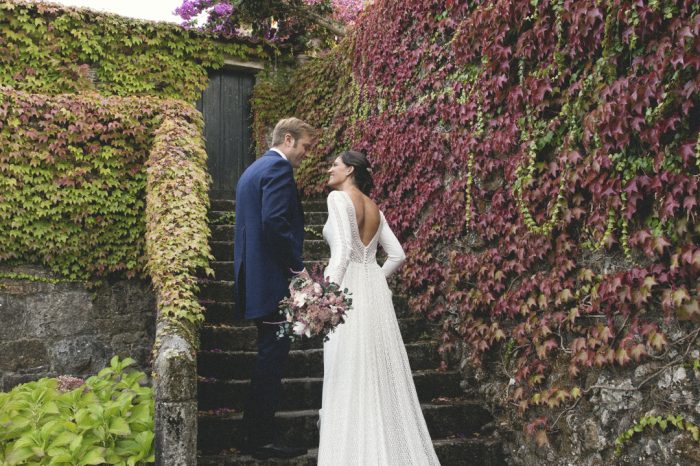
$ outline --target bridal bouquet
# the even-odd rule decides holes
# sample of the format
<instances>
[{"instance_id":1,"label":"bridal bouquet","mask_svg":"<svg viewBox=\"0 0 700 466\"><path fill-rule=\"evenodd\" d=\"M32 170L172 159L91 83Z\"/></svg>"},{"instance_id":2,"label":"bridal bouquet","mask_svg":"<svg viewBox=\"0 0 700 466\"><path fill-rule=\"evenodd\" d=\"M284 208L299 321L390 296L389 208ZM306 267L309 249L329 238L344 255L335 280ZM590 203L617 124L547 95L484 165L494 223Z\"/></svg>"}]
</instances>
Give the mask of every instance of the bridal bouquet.
<instances>
[{"instance_id":1,"label":"bridal bouquet","mask_svg":"<svg viewBox=\"0 0 700 466\"><path fill-rule=\"evenodd\" d=\"M325 341L330 333L339 325L344 323L347 312L352 308L352 300L347 289L341 290L339 285L323 278L321 273L315 280L307 276L295 276L290 283L290 296L280 301L280 312L284 319L280 326L278 337L288 336L293 340L298 337L304 336L308 337L323 335Z\"/></svg>"}]
</instances>

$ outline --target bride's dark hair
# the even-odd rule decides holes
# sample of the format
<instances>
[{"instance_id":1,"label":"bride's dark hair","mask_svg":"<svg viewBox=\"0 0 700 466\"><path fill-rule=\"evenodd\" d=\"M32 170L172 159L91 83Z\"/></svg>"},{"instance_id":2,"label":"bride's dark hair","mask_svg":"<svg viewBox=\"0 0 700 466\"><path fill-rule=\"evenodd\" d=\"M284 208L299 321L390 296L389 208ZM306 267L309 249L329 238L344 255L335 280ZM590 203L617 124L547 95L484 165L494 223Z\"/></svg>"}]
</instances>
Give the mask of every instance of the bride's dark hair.
<instances>
[{"instance_id":1,"label":"bride's dark hair","mask_svg":"<svg viewBox=\"0 0 700 466\"><path fill-rule=\"evenodd\" d=\"M357 186L365 195L369 195L373 187L373 182L371 172L371 168L365 154L361 152L349 150L340 154L341 159L345 165L354 167L354 181Z\"/></svg>"}]
</instances>

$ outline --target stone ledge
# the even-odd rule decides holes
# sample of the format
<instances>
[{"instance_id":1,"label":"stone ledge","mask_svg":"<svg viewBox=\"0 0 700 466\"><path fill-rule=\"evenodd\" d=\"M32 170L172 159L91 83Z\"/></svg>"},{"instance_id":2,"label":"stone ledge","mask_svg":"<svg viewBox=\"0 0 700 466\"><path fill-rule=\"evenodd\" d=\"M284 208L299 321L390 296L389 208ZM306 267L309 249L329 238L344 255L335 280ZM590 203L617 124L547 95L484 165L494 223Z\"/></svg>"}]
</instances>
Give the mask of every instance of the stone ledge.
<instances>
[{"instance_id":1,"label":"stone ledge","mask_svg":"<svg viewBox=\"0 0 700 466\"><path fill-rule=\"evenodd\" d=\"M196 403L197 393L196 365L195 352L191 345L183 338L177 335L160 334L161 344L154 365L154 385L155 395L158 403L187 401Z\"/></svg>"}]
</instances>

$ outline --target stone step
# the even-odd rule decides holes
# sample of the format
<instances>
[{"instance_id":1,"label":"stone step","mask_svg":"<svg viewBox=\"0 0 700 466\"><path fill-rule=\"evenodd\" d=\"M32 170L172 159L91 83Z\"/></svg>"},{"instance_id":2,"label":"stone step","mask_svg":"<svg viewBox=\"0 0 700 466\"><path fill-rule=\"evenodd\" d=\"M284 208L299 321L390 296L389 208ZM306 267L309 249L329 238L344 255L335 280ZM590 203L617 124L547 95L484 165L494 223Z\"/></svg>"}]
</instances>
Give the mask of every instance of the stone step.
<instances>
[{"instance_id":1,"label":"stone step","mask_svg":"<svg viewBox=\"0 0 700 466\"><path fill-rule=\"evenodd\" d=\"M492 420L490 413L479 402L469 401L460 401L447 404L421 404L422 409L431 437L435 439L453 436L463 436L468 437L480 432L481 428ZM241 413L213 415L201 412L198 417L198 447L201 451L215 453L223 449L240 447L240 440L245 436ZM317 447L319 439L316 424L318 417L318 410L303 410L299 411L283 411L276 413L280 442L312 448Z\"/></svg>"},{"instance_id":2,"label":"stone step","mask_svg":"<svg viewBox=\"0 0 700 466\"><path fill-rule=\"evenodd\" d=\"M305 225L325 225L328 215L327 211L305 211L304 218L305 216Z\"/></svg>"},{"instance_id":3,"label":"stone step","mask_svg":"<svg viewBox=\"0 0 700 466\"><path fill-rule=\"evenodd\" d=\"M234 279L234 261L210 261L210 266L214 271L214 277L206 277L202 272L198 276L201 278L205 278L226 281L230 281ZM323 270L327 264L327 260L309 260L304 262L305 266L308 270L313 270L316 266Z\"/></svg>"},{"instance_id":4,"label":"stone step","mask_svg":"<svg viewBox=\"0 0 700 466\"><path fill-rule=\"evenodd\" d=\"M202 277L203 273L199 273L198 283L199 287L198 298L205 301L228 302L234 301L234 291L235 283L233 280L233 261L225 261L228 265L213 267L216 278L206 277ZM312 270L316 267L324 268L326 261L306 261L305 266L310 267L306 270ZM223 277L228 279L220 279Z\"/></svg>"},{"instance_id":5,"label":"stone step","mask_svg":"<svg viewBox=\"0 0 700 466\"><path fill-rule=\"evenodd\" d=\"M440 463L444 466L507 466L503 450L503 446L500 439L492 437L478 437L476 436L472 438L460 437L434 440L433 443Z\"/></svg>"},{"instance_id":6,"label":"stone step","mask_svg":"<svg viewBox=\"0 0 700 466\"><path fill-rule=\"evenodd\" d=\"M304 239L305 241L312 240L324 240L323 235L323 229L324 225L306 225L305 228L305 234Z\"/></svg>"},{"instance_id":7,"label":"stone step","mask_svg":"<svg viewBox=\"0 0 700 466\"><path fill-rule=\"evenodd\" d=\"M500 440L491 437L481 438L455 438L433 440L433 445L439 460L443 466L505 466L506 464L503 454ZM277 465L298 466L317 466L317 449L311 449L306 455L292 459L257 460L247 455L242 455L236 452L218 455L203 455L198 458L198 466L227 466L231 465L252 466Z\"/></svg>"},{"instance_id":8,"label":"stone step","mask_svg":"<svg viewBox=\"0 0 700 466\"><path fill-rule=\"evenodd\" d=\"M215 225L210 225L211 233L210 241L235 241L234 232L235 226L230 224L220 225L213 224Z\"/></svg>"},{"instance_id":9,"label":"stone step","mask_svg":"<svg viewBox=\"0 0 700 466\"><path fill-rule=\"evenodd\" d=\"M231 409L241 411L247 397L250 384L249 380L233 380L223 381L212 379L200 378L198 384L198 404L200 410ZM455 371L426 370L413 372L413 378L419 399L423 403L428 403L440 397L446 397L451 398L460 396L462 392L459 385L461 378L459 373ZM284 406L287 410L296 410L317 409L321 408L322 377L283 378L283 394L280 406Z\"/></svg>"},{"instance_id":10,"label":"stone step","mask_svg":"<svg viewBox=\"0 0 700 466\"><path fill-rule=\"evenodd\" d=\"M324 240L305 240L303 244L302 255L305 260L320 260L328 257L330 252L328 245ZM216 261L233 261L234 255L234 241L210 241L209 244Z\"/></svg>"},{"instance_id":11,"label":"stone step","mask_svg":"<svg viewBox=\"0 0 700 466\"><path fill-rule=\"evenodd\" d=\"M235 200L231 199L210 199L210 211L235 211Z\"/></svg>"},{"instance_id":12,"label":"stone step","mask_svg":"<svg viewBox=\"0 0 700 466\"><path fill-rule=\"evenodd\" d=\"M202 328L200 333L201 349L205 350L240 351L244 350L253 351L257 349L257 329L251 325L246 326L220 325L212 325L207 323ZM416 316L412 317L405 317L398 320L404 342L409 342L434 338L438 332L438 326L427 321L424 317ZM322 338L303 338L292 343L292 349L306 349L321 348L323 344Z\"/></svg>"},{"instance_id":13,"label":"stone step","mask_svg":"<svg viewBox=\"0 0 700 466\"><path fill-rule=\"evenodd\" d=\"M208 217L210 224L217 225L231 225L234 223L235 215L233 210L208 210ZM305 210L304 215L304 221L305 225L321 225L325 224L328 214L324 211L319 211Z\"/></svg>"},{"instance_id":14,"label":"stone step","mask_svg":"<svg viewBox=\"0 0 700 466\"><path fill-rule=\"evenodd\" d=\"M235 320L233 296L232 293L228 300L222 300L218 301L210 299L206 299L200 294L199 299L205 310L205 319L207 323L214 324L228 324L232 326L252 326L253 322L246 320ZM410 311L406 298L400 295L394 295L393 300L395 311L398 318L420 316L422 315Z\"/></svg>"},{"instance_id":15,"label":"stone step","mask_svg":"<svg viewBox=\"0 0 700 466\"><path fill-rule=\"evenodd\" d=\"M303 199L302 204L305 211L325 211L327 208L327 204L325 198L313 198L309 199ZM235 199L210 199L210 210L217 211L229 211L235 210Z\"/></svg>"},{"instance_id":16,"label":"stone step","mask_svg":"<svg viewBox=\"0 0 700 466\"><path fill-rule=\"evenodd\" d=\"M200 289L198 295L199 299L210 301L231 302L234 300L234 281L203 279L198 279L198 284Z\"/></svg>"},{"instance_id":17,"label":"stone step","mask_svg":"<svg viewBox=\"0 0 700 466\"><path fill-rule=\"evenodd\" d=\"M214 224L210 225L212 235L210 239L212 241L234 241L234 232L235 226L231 224ZM322 234L324 224L312 224L305 226L305 240L323 239Z\"/></svg>"},{"instance_id":18,"label":"stone step","mask_svg":"<svg viewBox=\"0 0 700 466\"><path fill-rule=\"evenodd\" d=\"M208 210L208 219L210 226L215 225L233 225L235 222L235 211L215 210Z\"/></svg>"},{"instance_id":19,"label":"stone step","mask_svg":"<svg viewBox=\"0 0 700 466\"><path fill-rule=\"evenodd\" d=\"M234 261L234 241L211 241L210 239L209 243L212 253L216 261Z\"/></svg>"},{"instance_id":20,"label":"stone step","mask_svg":"<svg viewBox=\"0 0 700 466\"><path fill-rule=\"evenodd\" d=\"M214 278L217 280L230 281L234 280L234 261L211 261L210 266L214 272Z\"/></svg>"},{"instance_id":21,"label":"stone step","mask_svg":"<svg viewBox=\"0 0 700 466\"><path fill-rule=\"evenodd\" d=\"M205 300L200 297L199 302L204 308L204 313L205 321L212 324L219 324L224 323L235 326L251 326L254 324L250 321L244 320L239 320L235 318L235 305L234 301L224 302L216 302L212 300Z\"/></svg>"},{"instance_id":22,"label":"stone step","mask_svg":"<svg viewBox=\"0 0 700 466\"><path fill-rule=\"evenodd\" d=\"M274 465L297 466L317 466L317 450L311 450L305 455L290 459L278 459L258 460L249 455L240 454L236 449L225 453L217 454L199 454L197 461L197 466L230 466L234 465L255 466L270 466Z\"/></svg>"},{"instance_id":23,"label":"stone step","mask_svg":"<svg viewBox=\"0 0 700 466\"><path fill-rule=\"evenodd\" d=\"M198 354L198 375L207 378L211 377L219 379L249 379L254 365L256 355L256 351L222 351L212 350L206 351L202 350ZM289 354L285 376L290 378L303 377L319 377L323 375L323 349L311 349L309 350L292 350ZM405 345L412 370L420 370L435 369L439 367L441 360L437 348L437 341L409 343Z\"/></svg>"}]
</instances>

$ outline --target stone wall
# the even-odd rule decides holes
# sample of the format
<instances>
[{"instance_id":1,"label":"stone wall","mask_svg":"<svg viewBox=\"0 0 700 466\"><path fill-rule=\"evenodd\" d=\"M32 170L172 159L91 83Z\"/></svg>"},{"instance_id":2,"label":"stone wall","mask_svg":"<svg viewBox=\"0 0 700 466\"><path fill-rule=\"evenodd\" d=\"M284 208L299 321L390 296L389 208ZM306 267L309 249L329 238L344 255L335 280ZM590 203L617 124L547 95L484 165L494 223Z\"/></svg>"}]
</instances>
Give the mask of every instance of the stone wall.
<instances>
[{"instance_id":1,"label":"stone wall","mask_svg":"<svg viewBox=\"0 0 700 466\"><path fill-rule=\"evenodd\" d=\"M149 284L145 281L125 280L104 284L93 291L78 283L52 282L52 275L44 268L29 266L14 267L2 266L0 276L30 276L34 279L16 279L0 278L0 389L6 391L18 384L44 377L63 375L86 377L94 374L107 365L112 356L131 357L136 360L136 368L150 374L150 359L155 331L155 300Z\"/></svg>"},{"instance_id":2,"label":"stone wall","mask_svg":"<svg viewBox=\"0 0 700 466\"><path fill-rule=\"evenodd\" d=\"M502 437L508 463L516 466L547 465L567 466L620 465L682 465L700 464L700 443L693 438L691 433L668 425L665 431L657 426L646 428L623 444L619 454L615 454L615 439L645 416L659 416L678 415L700 426L700 371L693 363L700 358L700 342L696 324L674 322L662 326L671 343L668 349L653 357L647 357L637 364L621 367L617 365L590 368L584 376L583 395L576 401L567 401L555 408L534 408L521 417L509 397L511 391L508 368L504 366L503 350L493 352L481 368L474 368L466 362L468 354L463 354L464 388L483 399L495 417L495 426ZM548 430L549 446L538 447L532 437L524 433L526 421L540 414L546 414L557 423ZM554 363L550 379L557 381L568 381L567 364Z\"/></svg>"}]
</instances>

